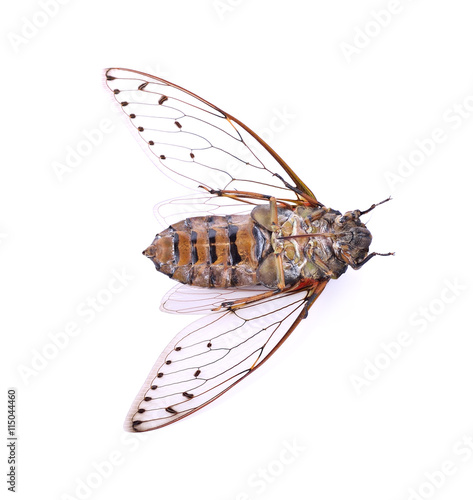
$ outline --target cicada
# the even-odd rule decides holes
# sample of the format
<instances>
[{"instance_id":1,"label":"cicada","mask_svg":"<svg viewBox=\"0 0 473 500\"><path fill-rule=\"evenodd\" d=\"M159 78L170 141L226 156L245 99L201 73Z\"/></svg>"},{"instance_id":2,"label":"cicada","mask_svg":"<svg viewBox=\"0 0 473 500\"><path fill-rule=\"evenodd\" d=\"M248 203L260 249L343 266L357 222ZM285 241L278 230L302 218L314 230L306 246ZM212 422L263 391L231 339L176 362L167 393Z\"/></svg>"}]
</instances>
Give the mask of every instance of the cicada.
<instances>
[{"instance_id":1,"label":"cicada","mask_svg":"<svg viewBox=\"0 0 473 500\"><path fill-rule=\"evenodd\" d=\"M113 68L105 71L105 82L123 111L142 145L155 164L164 174L192 190L188 195L161 203L154 208L163 227L143 254L151 259L158 271L179 282L163 299L160 309L172 313L205 315L177 334L160 355L135 399L126 419L125 429L134 432L148 431L171 424L197 411L223 394L258 368L278 349L307 314L330 280L339 278L348 268L359 269L375 255L390 255L369 252L372 235L359 218L381 203L374 204L366 210L354 210L343 214L324 205L301 179L266 142L238 119L191 92L158 77L132 70Z\"/></svg>"}]
</instances>

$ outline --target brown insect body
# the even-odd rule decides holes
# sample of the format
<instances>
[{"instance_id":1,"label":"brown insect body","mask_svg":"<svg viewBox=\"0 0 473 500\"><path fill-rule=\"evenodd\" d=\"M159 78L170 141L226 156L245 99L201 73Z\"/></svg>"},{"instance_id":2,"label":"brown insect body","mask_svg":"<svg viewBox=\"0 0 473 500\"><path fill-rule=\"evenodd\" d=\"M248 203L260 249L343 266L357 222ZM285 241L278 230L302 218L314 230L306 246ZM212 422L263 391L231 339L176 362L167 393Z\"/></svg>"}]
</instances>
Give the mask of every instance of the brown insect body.
<instances>
[{"instance_id":1,"label":"brown insect body","mask_svg":"<svg viewBox=\"0 0 473 500\"><path fill-rule=\"evenodd\" d=\"M272 231L269 205L259 205L248 215L209 216L189 218L172 225L157 235L153 242L143 253L153 261L157 270L182 283L207 288L223 288L248 286L261 284L269 288L278 288L276 255L280 253L282 257L285 285L292 285L303 279L335 279L345 272L349 262L358 263L366 257L371 239L371 234L357 217L350 217L351 211L342 217L340 212L330 209L299 206L294 209L278 208L278 231Z\"/></svg>"},{"instance_id":2,"label":"brown insect body","mask_svg":"<svg viewBox=\"0 0 473 500\"><path fill-rule=\"evenodd\" d=\"M178 281L190 285L210 288L214 287L223 288L254 285L258 283L257 271L259 264L271 250L268 232L247 215L234 215L232 216L213 216L189 218L172 225L157 235L153 242L143 253L153 261L157 270Z\"/></svg>"},{"instance_id":3,"label":"brown insect body","mask_svg":"<svg viewBox=\"0 0 473 500\"><path fill-rule=\"evenodd\" d=\"M207 315L194 321L177 333L161 353L133 402L126 419L125 428L133 432L144 432L166 426L196 412L232 388L272 356L304 318L329 281L338 278L350 267L358 269L376 255L392 255L367 252L373 237L359 218L374 209L379 203L364 211L356 210L343 214L324 206L302 180L268 144L237 118L191 92L158 77L122 68L112 68L105 71L105 82L152 161L170 178L191 188L195 194L163 202L157 209L158 219L172 225L160 233L143 253L152 260L159 271L181 283L167 293L160 306L165 312Z\"/></svg>"}]
</instances>

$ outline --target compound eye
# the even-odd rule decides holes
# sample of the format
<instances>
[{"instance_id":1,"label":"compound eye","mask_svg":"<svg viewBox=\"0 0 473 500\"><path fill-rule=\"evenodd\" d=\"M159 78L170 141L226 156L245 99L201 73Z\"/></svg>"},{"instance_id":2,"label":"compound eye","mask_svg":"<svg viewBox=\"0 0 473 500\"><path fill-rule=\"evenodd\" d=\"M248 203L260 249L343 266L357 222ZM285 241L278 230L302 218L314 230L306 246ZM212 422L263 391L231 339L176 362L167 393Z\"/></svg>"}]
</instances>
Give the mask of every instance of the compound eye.
<instances>
[{"instance_id":1,"label":"compound eye","mask_svg":"<svg viewBox=\"0 0 473 500\"><path fill-rule=\"evenodd\" d=\"M354 238L353 245L359 249L368 250L372 240L372 236L368 229L364 228L357 228L353 233L353 240Z\"/></svg>"}]
</instances>

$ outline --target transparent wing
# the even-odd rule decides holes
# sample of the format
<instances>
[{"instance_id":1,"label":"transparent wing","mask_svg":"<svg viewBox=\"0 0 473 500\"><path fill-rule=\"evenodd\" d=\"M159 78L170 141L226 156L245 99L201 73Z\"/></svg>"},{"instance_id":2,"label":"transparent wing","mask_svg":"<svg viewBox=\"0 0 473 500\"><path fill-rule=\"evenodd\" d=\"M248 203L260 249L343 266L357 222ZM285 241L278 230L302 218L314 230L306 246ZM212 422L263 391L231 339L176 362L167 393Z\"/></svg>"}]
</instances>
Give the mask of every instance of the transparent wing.
<instances>
[{"instance_id":1,"label":"transparent wing","mask_svg":"<svg viewBox=\"0 0 473 500\"><path fill-rule=\"evenodd\" d=\"M154 213L159 223L161 229L165 229L171 225L184 219L192 217L217 216L218 215L222 216L249 213L258 202L265 203L269 202L266 200L252 200L238 201L231 198L211 195L206 193L194 194L176 198L169 199L156 204L154 208Z\"/></svg>"},{"instance_id":2,"label":"transparent wing","mask_svg":"<svg viewBox=\"0 0 473 500\"><path fill-rule=\"evenodd\" d=\"M318 204L312 192L279 156L258 136L236 118L185 89L157 77L132 70L112 68L105 71L105 82L129 119L131 125L151 159L164 173L176 181L193 189L203 186L208 189L253 192L274 196L279 199L300 199L302 195L311 202Z\"/></svg>"},{"instance_id":3,"label":"transparent wing","mask_svg":"<svg viewBox=\"0 0 473 500\"><path fill-rule=\"evenodd\" d=\"M179 284L174 287L163 297L160 308L164 312L179 314L196 314L201 315L209 313L220 306L225 302L232 301L249 297L262 293L268 290L265 286L235 287L223 289L215 288L201 288L183 284Z\"/></svg>"},{"instance_id":4,"label":"transparent wing","mask_svg":"<svg viewBox=\"0 0 473 500\"><path fill-rule=\"evenodd\" d=\"M252 372L273 354L306 315L309 308L325 286L326 282L314 282L306 289L278 295L244 306L239 309L210 314L192 323L178 334L161 354L137 396L127 416L125 427L128 431L142 432L159 428L186 417L214 400Z\"/></svg>"}]
</instances>

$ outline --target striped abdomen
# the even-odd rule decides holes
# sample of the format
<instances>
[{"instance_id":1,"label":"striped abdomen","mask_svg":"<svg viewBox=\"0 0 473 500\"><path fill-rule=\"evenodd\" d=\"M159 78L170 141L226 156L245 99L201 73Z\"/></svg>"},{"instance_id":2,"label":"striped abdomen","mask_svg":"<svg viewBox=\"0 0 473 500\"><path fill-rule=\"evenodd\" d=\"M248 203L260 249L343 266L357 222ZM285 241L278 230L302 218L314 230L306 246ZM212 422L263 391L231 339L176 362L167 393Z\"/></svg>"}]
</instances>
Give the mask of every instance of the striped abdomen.
<instances>
[{"instance_id":1,"label":"striped abdomen","mask_svg":"<svg viewBox=\"0 0 473 500\"><path fill-rule=\"evenodd\" d=\"M214 216L189 218L172 225L156 236L153 242L143 253L152 260L159 271L180 282L196 286L226 288L236 286L253 285L258 283L256 273L260 262L270 251L269 233L252 219L250 215L234 215L232 216Z\"/></svg>"}]
</instances>

